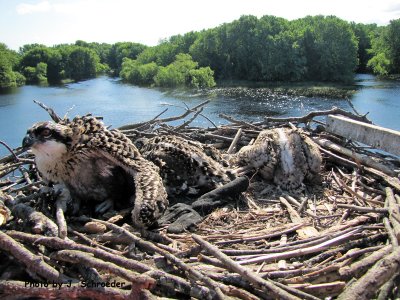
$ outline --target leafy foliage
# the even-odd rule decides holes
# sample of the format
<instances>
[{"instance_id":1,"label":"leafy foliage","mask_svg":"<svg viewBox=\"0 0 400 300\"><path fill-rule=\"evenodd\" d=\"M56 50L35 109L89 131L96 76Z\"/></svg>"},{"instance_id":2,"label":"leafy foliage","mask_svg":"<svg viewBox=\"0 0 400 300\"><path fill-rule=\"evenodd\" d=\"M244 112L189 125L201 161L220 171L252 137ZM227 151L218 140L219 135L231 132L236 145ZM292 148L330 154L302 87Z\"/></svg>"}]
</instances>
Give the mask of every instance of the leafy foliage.
<instances>
[{"instance_id":1,"label":"leafy foliage","mask_svg":"<svg viewBox=\"0 0 400 300\"><path fill-rule=\"evenodd\" d=\"M143 64L139 59L133 60L125 58L122 64L122 69L120 75L123 80L136 84L143 85L154 85L164 87L189 86L198 88L201 87L211 87L215 85L215 82L213 76L213 72L209 67L197 69L198 63L192 60L192 57L188 54L179 53L175 56L175 60L166 66L158 66L155 61Z\"/></svg>"},{"instance_id":2,"label":"leafy foliage","mask_svg":"<svg viewBox=\"0 0 400 300\"><path fill-rule=\"evenodd\" d=\"M24 76L14 70L17 68L19 61L19 57L17 53L7 48L5 44L0 43L0 89L10 88L22 85L26 82Z\"/></svg>"},{"instance_id":3,"label":"leafy foliage","mask_svg":"<svg viewBox=\"0 0 400 300\"><path fill-rule=\"evenodd\" d=\"M382 75L400 73L400 19L391 21L389 25L379 27L375 24L362 24L350 23L333 16L311 16L291 21L269 15L259 18L249 15L245 15L237 20L210 29L173 36L160 42L157 46L149 47L139 43L129 42L121 42L113 44L87 42L79 40L72 44L63 44L49 47L39 44L27 44L20 48L18 53L7 48L5 44L0 44L0 88L22 85L24 82L37 83L45 81L56 83L66 79L80 80L94 77L101 73L119 74L125 81L141 85L208 87L215 86L214 77L221 80L280 81L336 81L347 82L352 80L355 71L362 72L370 71Z\"/></svg>"},{"instance_id":4,"label":"leafy foliage","mask_svg":"<svg viewBox=\"0 0 400 300\"><path fill-rule=\"evenodd\" d=\"M388 26L377 29L376 36L372 40L372 47L370 51L373 56L368 62L368 66L370 66L375 73L381 75L396 74L400 74L400 19L392 20Z\"/></svg>"},{"instance_id":5,"label":"leafy foliage","mask_svg":"<svg viewBox=\"0 0 400 300\"><path fill-rule=\"evenodd\" d=\"M117 75L121 70L122 63L124 58L136 59L139 54L145 50L147 46L137 43L125 42L120 42L111 46L107 56L107 63L110 69L114 70Z\"/></svg>"},{"instance_id":6,"label":"leafy foliage","mask_svg":"<svg viewBox=\"0 0 400 300\"><path fill-rule=\"evenodd\" d=\"M91 49L80 46L75 46L69 55L69 58L67 62L65 71L68 77L76 81L89 78L95 77L97 72L97 67L99 63L99 58L95 52Z\"/></svg>"}]
</instances>

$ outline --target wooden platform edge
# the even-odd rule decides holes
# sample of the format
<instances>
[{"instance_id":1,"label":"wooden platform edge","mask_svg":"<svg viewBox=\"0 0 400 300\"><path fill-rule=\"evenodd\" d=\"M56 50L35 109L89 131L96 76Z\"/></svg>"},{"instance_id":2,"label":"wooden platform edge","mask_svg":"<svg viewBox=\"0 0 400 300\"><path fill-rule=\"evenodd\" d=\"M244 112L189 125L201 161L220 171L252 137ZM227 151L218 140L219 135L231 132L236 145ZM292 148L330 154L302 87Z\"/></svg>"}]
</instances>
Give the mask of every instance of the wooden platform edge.
<instances>
[{"instance_id":1,"label":"wooden platform edge","mask_svg":"<svg viewBox=\"0 0 400 300\"><path fill-rule=\"evenodd\" d=\"M400 156L400 132L398 131L375 125L353 120L344 116L336 115L328 115L326 118L326 130L331 133L337 134L346 138L366 144L378 149L381 149L390 153Z\"/></svg>"}]
</instances>

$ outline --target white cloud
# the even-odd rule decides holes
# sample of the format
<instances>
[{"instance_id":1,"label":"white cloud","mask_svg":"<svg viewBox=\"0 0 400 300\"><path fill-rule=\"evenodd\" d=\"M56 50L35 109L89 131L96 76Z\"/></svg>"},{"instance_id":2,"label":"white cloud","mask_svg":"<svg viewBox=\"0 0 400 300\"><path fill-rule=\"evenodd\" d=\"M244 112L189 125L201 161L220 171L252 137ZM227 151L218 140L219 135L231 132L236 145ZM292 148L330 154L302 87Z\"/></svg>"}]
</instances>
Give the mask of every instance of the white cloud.
<instances>
[{"instance_id":1,"label":"white cloud","mask_svg":"<svg viewBox=\"0 0 400 300\"><path fill-rule=\"evenodd\" d=\"M47 12L51 10L51 6L49 2L50 1L43 1L36 4L32 4L22 3L18 5L17 4L16 10L18 14L22 15L26 14L30 14L40 12Z\"/></svg>"}]
</instances>

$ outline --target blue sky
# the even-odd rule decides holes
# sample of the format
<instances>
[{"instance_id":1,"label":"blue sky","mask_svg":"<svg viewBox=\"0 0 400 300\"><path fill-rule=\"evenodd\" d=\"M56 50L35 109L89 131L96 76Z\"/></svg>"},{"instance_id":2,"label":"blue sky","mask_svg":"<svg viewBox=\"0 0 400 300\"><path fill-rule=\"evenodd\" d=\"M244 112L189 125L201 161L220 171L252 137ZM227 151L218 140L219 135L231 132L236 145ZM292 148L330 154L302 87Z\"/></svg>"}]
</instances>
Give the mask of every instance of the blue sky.
<instances>
[{"instance_id":1,"label":"blue sky","mask_svg":"<svg viewBox=\"0 0 400 300\"><path fill-rule=\"evenodd\" d=\"M79 39L91 42L101 42L114 43L120 41L129 41L138 42L148 45L155 45L162 39L176 34L218 26L225 22L230 22L245 14L251 14L260 17L264 15L274 15L291 20L309 15L335 15L345 20L366 23L388 24L390 20L400 18L400 0L379 0L375 1L365 0L259 0L147 0L143 1L129 0L0 0L0 41L6 44L10 48L16 50L22 45L32 43L40 43L50 46L61 43L72 43Z\"/></svg>"}]
</instances>

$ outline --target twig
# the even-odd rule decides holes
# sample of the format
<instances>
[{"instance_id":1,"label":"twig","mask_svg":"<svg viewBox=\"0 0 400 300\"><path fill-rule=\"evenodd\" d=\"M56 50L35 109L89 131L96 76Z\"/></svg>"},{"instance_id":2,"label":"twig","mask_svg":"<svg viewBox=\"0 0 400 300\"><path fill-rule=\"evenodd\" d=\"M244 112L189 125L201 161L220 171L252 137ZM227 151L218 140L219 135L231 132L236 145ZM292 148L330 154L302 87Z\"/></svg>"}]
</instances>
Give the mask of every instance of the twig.
<instances>
[{"instance_id":1,"label":"twig","mask_svg":"<svg viewBox=\"0 0 400 300\"><path fill-rule=\"evenodd\" d=\"M392 251L393 247L389 245L379 250L374 252L368 256L359 261L356 262L349 266L344 266L339 269L338 272L343 279L348 279L354 277L358 277L364 272L368 269L379 260Z\"/></svg>"},{"instance_id":2,"label":"twig","mask_svg":"<svg viewBox=\"0 0 400 300\"><path fill-rule=\"evenodd\" d=\"M259 256L259 257L249 259L238 262L238 263L243 265L246 264L256 263L266 261L266 262L281 259L291 258L305 255L317 252L320 252L327 249L332 246L342 242L346 240L354 234L360 230L356 229L349 232L339 236L330 240L317 245L301 249L294 250L281 253L277 253Z\"/></svg>"},{"instance_id":3,"label":"twig","mask_svg":"<svg viewBox=\"0 0 400 300\"><path fill-rule=\"evenodd\" d=\"M185 118L187 116L191 113L197 111L197 109L205 105L211 101L209 100L207 100L203 102L190 109L187 109L186 112L178 116L161 119L159 119L147 122L146 123L152 124L157 122L158 123L165 123L169 122L174 121ZM119 130L123 130L134 129L138 127L138 124L128 124L130 125L125 125L118 128ZM144 124L145 123L140 123L140 126Z\"/></svg>"},{"instance_id":4,"label":"twig","mask_svg":"<svg viewBox=\"0 0 400 300\"><path fill-rule=\"evenodd\" d=\"M385 283L380 289L378 296L376 299L379 300L385 300L390 299L390 295L394 287L395 289L396 285L396 279L398 276L398 274L395 274L392 278Z\"/></svg>"},{"instance_id":5,"label":"twig","mask_svg":"<svg viewBox=\"0 0 400 300\"><path fill-rule=\"evenodd\" d=\"M28 270L50 281L61 283L66 283L72 280L55 269L43 261L42 257L39 256L32 253L12 238L6 234L0 231L0 248L5 251L6 251L26 266Z\"/></svg>"},{"instance_id":6,"label":"twig","mask_svg":"<svg viewBox=\"0 0 400 300\"><path fill-rule=\"evenodd\" d=\"M300 228L304 226L304 224L296 224L292 227L278 232L268 234L260 235L249 237L244 237L239 239L229 240L217 242L214 244L221 245L248 242L252 242L264 239L268 239L273 237L280 236L283 234L286 234L295 231Z\"/></svg>"},{"instance_id":7,"label":"twig","mask_svg":"<svg viewBox=\"0 0 400 300\"><path fill-rule=\"evenodd\" d=\"M155 280L145 275L140 275L132 271L123 268L113 263L104 261L100 259L94 257L87 253L75 250L61 250L51 254L50 257L57 260L60 260L76 264L82 264L86 266L94 267L97 269L104 270L111 273L124 278L129 281L134 285L136 290L147 289L151 288L155 284Z\"/></svg>"},{"instance_id":8,"label":"twig","mask_svg":"<svg viewBox=\"0 0 400 300\"><path fill-rule=\"evenodd\" d=\"M31 207L22 203L19 203L13 206L12 206L11 210L14 215L22 220L26 226L29 226L31 231L35 233L41 233L48 236L58 236L58 226L50 219L42 213L35 210Z\"/></svg>"},{"instance_id":9,"label":"twig","mask_svg":"<svg viewBox=\"0 0 400 300\"><path fill-rule=\"evenodd\" d=\"M399 243L397 239L396 235L392 227L391 226L389 219L386 217L384 218L383 219L383 223L388 234L389 239L391 243L394 247L396 247L400 244Z\"/></svg>"},{"instance_id":10,"label":"twig","mask_svg":"<svg viewBox=\"0 0 400 300\"><path fill-rule=\"evenodd\" d=\"M250 123L243 121L234 119L233 117L223 114L219 114L219 118L220 117L229 121L235 124L251 128L255 130L260 131L260 128Z\"/></svg>"},{"instance_id":11,"label":"twig","mask_svg":"<svg viewBox=\"0 0 400 300\"><path fill-rule=\"evenodd\" d=\"M332 173L333 175L338 184L347 192L352 195L359 199L360 200L354 199L358 204L362 204L358 201L361 200L365 202L374 204L378 205L382 205L383 203L381 202L369 199L366 198L360 195L356 192L354 191L348 186L344 183L342 179L340 179L333 171Z\"/></svg>"},{"instance_id":12,"label":"twig","mask_svg":"<svg viewBox=\"0 0 400 300\"><path fill-rule=\"evenodd\" d=\"M59 237L63 239L67 237L68 232L67 231L67 226L65 218L64 213L66 210L67 202L66 204L67 199L65 197L61 197L61 195L59 195L57 199L55 204L56 208L56 216L58 228L58 233Z\"/></svg>"},{"instance_id":13,"label":"twig","mask_svg":"<svg viewBox=\"0 0 400 300\"><path fill-rule=\"evenodd\" d=\"M349 286L340 294L338 298L339 300L352 299L369 299L373 298L380 287L386 282L395 274L397 274L400 268L400 248L395 248L393 252L387 255L380 260L363 276L353 284Z\"/></svg>"},{"instance_id":14,"label":"twig","mask_svg":"<svg viewBox=\"0 0 400 300\"><path fill-rule=\"evenodd\" d=\"M4 142L5 141L0 140L0 144L1 144L5 147L6 147L8 151L9 151L16 162L19 162L19 159L17 155L12 148L8 146L9 145Z\"/></svg>"},{"instance_id":15,"label":"twig","mask_svg":"<svg viewBox=\"0 0 400 300\"><path fill-rule=\"evenodd\" d=\"M140 247L153 251L164 256L164 258L168 260L196 279L202 281L213 290L216 292L216 296L220 299L224 299L225 297L220 288L216 283L207 276L196 270L190 267L182 261L172 254L134 235L130 232L121 227L111 223L102 220L92 219L92 220L97 222L102 223L112 230L122 233L126 235L131 238L133 242Z\"/></svg>"},{"instance_id":16,"label":"twig","mask_svg":"<svg viewBox=\"0 0 400 300\"><path fill-rule=\"evenodd\" d=\"M313 111L304 116L300 117L279 118L267 117L266 116L265 121L266 123L273 122L291 122L306 123L312 120L314 117L327 115L334 114L339 114L350 118L356 120L367 123L372 123L371 121L367 119L365 115L363 116L358 116L351 113L342 109L336 107L332 108L332 109L324 111Z\"/></svg>"},{"instance_id":17,"label":"twig","mask_svg":"<svg viewBox=\"0 0 400 300\"><path fill-rule=\"evenodd\" d=\"M317 137L312 139L319 145L330 150L332 150L351 158L357 163L364 164L367 166L374 168L390 176L395 176L396 174L393 170L382 164L370 158L371 157L361 155L357 153L346 148L336 144L327 139Z\"/></svg>"},{"instance_id":18,"label":"twig","mask_svg":"<svg viewBox=\"0 0 400 300\"><path fill-rule=\"evenodd\" d=\"M263 279L256 274L250 270L246 268L239 265L226 255L221 252L217 247L212 245L204 240L198 235L192 235L192 237L198 244L209 252L221 261L226 266L231 270L239 274L260 288L267 291L272 293L273 296L279 299L299 299L299 298L290 294L284 290L278 287L272 283Z\"/></svg>"},{"instance_id":19,"label":"twig","mask_svg":"<svg viewBox=\"0 0 400 300\"><path fill-rule=\"evenodd\" d=\"M26 233L15 231L8 231L7 234L15 239L23 241L32 244L36 244L43 245L49 248L58 250L62 250L66 249L83 251L94 254L98 258L115 263L128 269L133 269L139 272L146 272L152 269L149 266L131 259L116 255L104 250L76 243L71 240L67 239L63 239L56 237L46 237L39 235L34 235Z\"/></svg>"},{"instance_id":20,"label":"twig","mask_svg":"<svg viewBox=\"0 0 400 300\"><path fill-rule=\"evenodd\" d=\"M194 115L188 120L184 122L184 123L179 126L176 127L175 130L179 130L178 131L184 128L190 124L203 110L203 107L202 107L197 111L196 111Z\"/></svg>"},{"instance_id":21,"label":"twig","mask_svg":"<svg viewBox=\"0 0 400 300\"><path fill-rule=\"evenodd\" d=\"M356 206L354 205L343 204L338 203L337 206L337 207L349 209L356 211L363 212L374 212L384 214L388 214L388 209L386 208L367 207Z\"/></svg>"},{"instance_id":22,"label":"twig","mask_svg":"<svg viewBox=\"0 0 400 300\"><path fill-rule=\"evenodd\" d=\"M0 293L3 297L8 298L7 295L15 299L24 298L53 299L77 299L85 298L99 300L107 299L122 300L141 300L140 295L130 294L129 291L105 287L82 287L81 283L60 285L56 284L45 284L34 287L29 286L29 283L20 281L8 280L0 280Z\"/></svg>"},{"instance_id":23,"label":"twig","mask_svg":"<svg viewBox=\"0 0 400 300\"><path fill-rule=\"evenodd\" d=\"M295 223L304 223L304 221L299 214L284 197L280 197L279 199L281 203L285 206L289 214L291 221ZM310 226L305 226L301 228L300 228L296 231L301 239L319 235L319 233L314 227Z\"/></svg>"},{"instance_id":24,"label":"twig","mask_svg":"<svg viewBox=\"0 0 400 300\"><path fill-rule=\"evenodd\" d=\"M227 154L231 154L233 153L240 138L242 133L242 129L240 127L236 134L232 142L227 151Z\"/></svg>"},{"instance_id":25,"label":"twig","mask_svg":"<svg viewBox=\"0 0 400 300\"><path fill-rule=\"evenodd\" d=\"M74 230L70 230L70 232L78 237L82 240L89 244L92 247L97 247L112 254L118 255L122 255L122 252L106 247L87 237L83 234Z\"/></svg>"},{"instance_id":26,"label":"twig","mask_svg":"<svg viewBox=\"0 0 400 300\"><path fill-rule=\"evenodd\" d=\"M393 231L396 237L398 242L400 242L400 207L397 203L394 196L393 192L391 188L388 187L385 189L386 193L386 199L385 203L387 203L387 207L389 211L389 219L393 228Z\"/></svg>"},{"instance_id":27,"label":"twig","mask_svg":"<svg viewBox=\"0 0 400 300\"><path fill-rule=\"evenodd\" d=\"M53 109L48 107L42 103L36 100L33 100L33 102L37 104L42 108L47 111L50 116L53 120L54 122L59 123L62 119L57 115Z\"/></svg>"}]
</instances>

